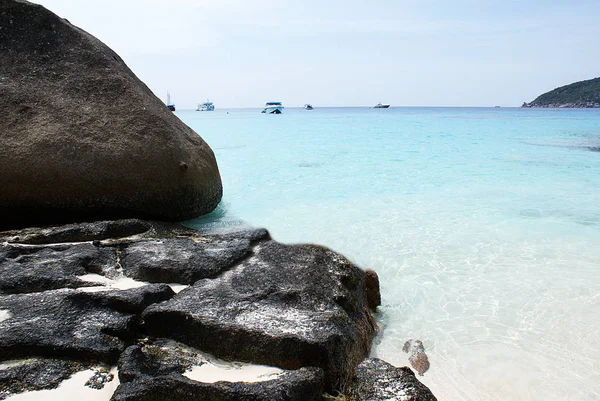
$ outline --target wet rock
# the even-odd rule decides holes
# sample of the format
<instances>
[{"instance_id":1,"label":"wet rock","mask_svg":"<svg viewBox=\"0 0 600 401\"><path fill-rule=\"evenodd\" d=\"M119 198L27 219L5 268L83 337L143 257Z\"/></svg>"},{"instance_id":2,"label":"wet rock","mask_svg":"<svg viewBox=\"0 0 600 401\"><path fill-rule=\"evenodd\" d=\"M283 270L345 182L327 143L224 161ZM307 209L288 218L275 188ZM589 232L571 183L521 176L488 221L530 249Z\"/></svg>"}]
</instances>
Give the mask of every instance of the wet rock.
<instances>
[{"instance_id":1,"label":"wet rock","mask_svg":"<svg viewBox=\"0 0 600 401\"><path fill-rule=\"evenodd\" d=\"M363 361L356 369L356 376L353 381L348 401L393 401L397 400L408 401L438 401L427 387L418 380L410 368L406 367L397 368L390 364L379 359L374 358Z\"/></svg>"},{"instance_id":2,"label":"wet rock","mask_svg":"<svg viewBox=\"0 0 600 401\"><path fill-rule=\"evenodd\" d=\"M127 276L143 281L154 282L191 284L200 279L214 277L251 254L252 245L251 241L242 237L224 240L218 237L210 237L193 238L172 238L140 240L130 244L121 251L121 263Z\"/></svg>"},{"instance_id":3,"label":"wet rock","mask_svg":"<svg viewBox=\"0 0 600 401\"><path fill-rule=\"evenodd\" d=\"M33 391L56 388L62 381L68 378L75 372L88 368L84 363L59 359L33 358L35 359L26 360L0 370L0 400L4 399L11 395L21 393L27 391Z\"/></svg>"},{"instance_id":4,"label":"wet rock","mask_svg":"<svg viewBox=\"0 0 600 401\"><path fill-rule=\"evenodd\" d=\"M324 370L326 391L345 390L357 364L368 355L376 327L365 296L365 273L342 256L322 247L312 245L290 246L270 241L257 245L255 254L232 269L213 279L200 280L195 285L184 290L168 301L148 307L143 315L147 332L158 337L172 338L224 359L246 361L289 369L297 369L304 366L320 367Z\"/></svg>"},{"instance_id":5,"label":"wet rock","mask_svg":"<svg viewBox=\"0 0 600 401\"><path fill-rule=\"evenodd\" d=\"M425 352L425 349L422 342L420 340L416 340L410 339L403 344L403 352L409 353L409 361L412 367L417 371L420 376L423 376L425 372L429 369L430 365L428 358Z\"/></svg>"},{"instance_id":6,"label":"wet rock","mask_svg":"<svg viewBox=\"0 0 600 401\"><path fill-rule=\"evenodd\" d=\"M251 401L282 400L315 401L320 400L323 389L323 372L317 368L303 368L293 371L284 371L266 380L254 382L228 381L204 382L192 380L182 375L192 367L206 363L206 356L185 345L162 339L128 347L119 360L119 378L121 383L112 398L113 401L162 401L166 399L173 401L211 400L228 401L246 400Z\"/></svg>"},{"instance_id":7,"label":"wet rock","mask_svg":"<svg viewBox=\"0 0 600 401\"><path fill-rule=\"evenodd\" d=\"M0 359L7 360L32 356L67 357L83 360L96 360L108 362L115 362L122 351L139 333L139 317L134 314L142 311L150 302L165 300L174 294L167 285L149 285L135 289L118 291L112 290L92 293L67 289L48 291L37 293L0 296L0 309L7 312L6 318L0 322Z\"/></svg>"},{"instance_id":8,"label":"wet rock","mask_svg":"<svg viewBox=\"0 0 600 401\"><path fill-rule=\"evenodd\" d=\"M0 78L0 98L2 143L0 156L0 227L11 228L66 222L133 217L155 218L161 220L184 220L208 213L216 207L222 197L222 185L214 154L202 138L179 119L142 83L116 54L97 39L39 5L20 0L3 0L0 4ZM186 170L179 169L182 162L188 166Z\"/></svg>"},{"instance_id":9,"label":"wet rock","mask_svg":"<svg viewBox=\"0 0 600 401\"><path fill-rule=\"evenodd\" d=\"M107 248L100 248L88 243L71 245L39 246L0 245L0 294L28 293L61 288L74 288L97 285L77 277L91 273L102 274L115 269L116 255L115 249Z\"/></svg>"},{"instance_id":10,"label":"wet rock","mask_svg":"<svg viewBox=\"0 0 600 401\"><path fill-rule=\"evenodd\" d=\"M105 221L100 221L88 223L71 224L51 227L29 228L0 232L0 242L28 244L44 244L74 242L78 242L97 241L112 238L121 238L141 234L146 232L152 228L152 224L146 221L135 219L125 219L127 220Z\"/></svg>"},{"instance_id":11,"label":"wet rock","mask_svg":"<svg viewBox=\"0 0 600 401\"><path fill-rule=\"evenodd\" d=\"M365 270L365 289L367 296L367 303L370 309L374 310L381 305L381 296L380 292L379 279L377 273L373 270Z\"/></svg>"}]
</instances>

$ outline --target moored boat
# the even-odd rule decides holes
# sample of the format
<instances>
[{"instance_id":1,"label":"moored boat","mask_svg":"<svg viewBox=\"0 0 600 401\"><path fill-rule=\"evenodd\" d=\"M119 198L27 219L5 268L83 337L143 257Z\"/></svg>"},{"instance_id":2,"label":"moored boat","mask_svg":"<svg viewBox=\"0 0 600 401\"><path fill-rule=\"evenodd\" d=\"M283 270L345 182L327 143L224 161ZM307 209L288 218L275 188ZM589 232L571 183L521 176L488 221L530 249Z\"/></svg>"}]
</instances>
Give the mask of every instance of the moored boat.
<instances>
[{"instance_id":1,"label":"moored boat","mask_svg":"<svg viewBox=\"0 0 600 401\"><path fill-rule=\"evenodd\" d=\"M281 102L267 102L264 109L261 111L262 113L273 114L281 114L284 107L283 106Z\"/></svg>"},{"instance_id":2,"label":"moored boat","mask_svg":"<svg viewBox=\"0 0 600 401\"><path fill-rule=\"evenodd\" d=\"M373 107L374 108L389 108L390 106L390 104L383 104L380 102Z\"/></svg>"},{"instance_id":3,"label":"moored boat","mask_svg":"<svg viewBox=\"0 0 600 401\"><path fill-rule=\"evenodd\" d=\"M170 94L167 90L167 101L166 105L169 110L174 112L176 109L175 104L171 102L171 99Z\"/></svg>"},{"instance_id":4,"label":"moored boat","mask_svg":"<svg viewBox=\"0 0 600 401\"><path fill-rule=\"evenodd\" d=\"M215 109L213 102L211 102L207 100L207 101L201 104L198 104L196 111L214 111Z\"/></svg>"}]
</instances>

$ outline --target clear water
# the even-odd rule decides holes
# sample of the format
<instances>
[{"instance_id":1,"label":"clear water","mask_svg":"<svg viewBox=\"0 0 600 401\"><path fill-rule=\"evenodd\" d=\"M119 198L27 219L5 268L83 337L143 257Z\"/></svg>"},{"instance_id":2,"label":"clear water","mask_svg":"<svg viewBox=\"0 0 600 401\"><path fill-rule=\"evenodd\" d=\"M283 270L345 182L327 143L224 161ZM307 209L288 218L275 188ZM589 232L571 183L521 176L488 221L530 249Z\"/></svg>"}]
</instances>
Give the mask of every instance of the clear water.
<instances>
[{"instance_id":1,"label":"clear water","mask_svg":"<svg viewBox=\"0 0 600 401\"><path fill-rule=\"evenodd\" d=\"M179 111L178 116L206 139L216 153L224 183L224 200L213 215L190 222L192 226L225 230L243 224L268 228L275 239L285 242L321 243L341 252L362 267L375 269L381 278L383 301L379 321L382 329L372 353L396 365L407 365L407 355L401 351L403 342L411 337L423 340L432 366L422 379L441 400L600 400L600 153L589 148L600 147L600 110L576 110L391 108L386 110L350 108L305 110L287 108L282 115L265 115L256 110L218 110L214 112Z\"/></svg>"}]
</instances>

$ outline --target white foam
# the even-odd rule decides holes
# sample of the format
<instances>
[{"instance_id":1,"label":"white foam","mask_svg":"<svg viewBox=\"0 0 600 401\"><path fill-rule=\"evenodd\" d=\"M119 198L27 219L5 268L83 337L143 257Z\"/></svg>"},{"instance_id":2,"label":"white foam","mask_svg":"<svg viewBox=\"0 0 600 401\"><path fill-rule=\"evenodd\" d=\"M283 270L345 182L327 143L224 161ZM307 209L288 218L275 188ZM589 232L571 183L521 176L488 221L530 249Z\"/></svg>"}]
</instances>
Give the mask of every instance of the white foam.
<instances>
[{"instance_id":1,"label":"white foam","mask_svg":"<svg viewBox=\"0 0 600 401\"><path fill-rule=\"evenodd\" d=\"M8 310L6 310L0 309L0 322L10 319L12 316L11 312Z\"/></svg>"},{"instance_id":2,"label":"white foam","mask_svg":"<svg viewBox=\"0 0 600 401\"><path fill-rule=\"evenodd\" d=\"M194 366L183 375L189 378L189 379L206 383L212 383L220 381L233 382L258 382L271 380L276 378L283 373L283 369L262 365L257 365L235 362L228 362L216 359L211 359L198 366Z\"/></svg>"},{"instance_id":3,"label":"white foam","mask_svg":"<svg viewBox=\"0 0 600 401\"><path fill-rule=\"evenodd\" d=\"M105 384L102 389L94 389L84 385L96 373L92 369L81 371L74 374L68 379L62 382L56 389L35 391L21 393L7 398L12 401L45 401L50 400L73 401L109 401L113 394L119 384L117 369L116 367L111 370L113 376L113 380Z\"/></svg>"}]
</instances>

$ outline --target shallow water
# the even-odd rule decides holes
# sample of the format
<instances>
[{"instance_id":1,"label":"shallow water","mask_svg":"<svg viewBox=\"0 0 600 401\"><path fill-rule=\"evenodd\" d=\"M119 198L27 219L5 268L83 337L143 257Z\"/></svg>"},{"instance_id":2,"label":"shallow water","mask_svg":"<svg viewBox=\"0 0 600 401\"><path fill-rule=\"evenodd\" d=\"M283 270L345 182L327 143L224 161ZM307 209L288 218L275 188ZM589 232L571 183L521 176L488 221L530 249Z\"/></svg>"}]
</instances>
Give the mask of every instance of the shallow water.
<instances>
[{"instance_id":1,"label":"shallow water","mask_svg":"<svg viewBox=\"0 0 600 401\"><path fill-rule=\"evenodd\" d=\"M204 137L216 153L226 193L220 206L211 216L189 222L194 226L222 230L247 225L267 227L275 239L284 242L316 242L343 253L362 267L375 269L380 276L384 301L378 318L382 329L372 354L397 365L408 364L402 345L409 338L422 339L432 366L422 379L441 400L600 400L600 153L591 149L600 147L600 110L471 109L467 108L399 108L383 109L338 108L307 110L287 108L282 115L263 115L257 110L177 111L179 117Z\"/></svg>"}]
</instances>

